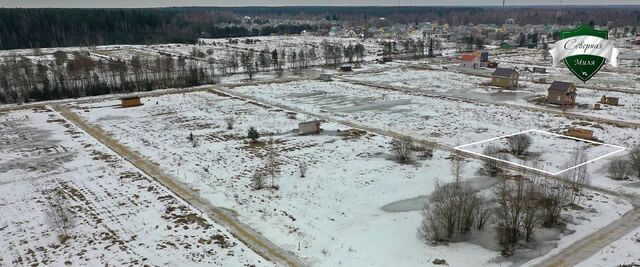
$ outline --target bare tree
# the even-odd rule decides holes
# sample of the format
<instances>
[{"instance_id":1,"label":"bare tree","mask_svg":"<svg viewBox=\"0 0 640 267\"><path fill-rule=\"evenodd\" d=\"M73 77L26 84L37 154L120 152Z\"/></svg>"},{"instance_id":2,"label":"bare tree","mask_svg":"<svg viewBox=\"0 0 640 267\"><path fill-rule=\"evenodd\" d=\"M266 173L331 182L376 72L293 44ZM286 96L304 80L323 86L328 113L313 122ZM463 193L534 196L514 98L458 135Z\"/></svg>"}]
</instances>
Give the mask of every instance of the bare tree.
<instances>
[{"instance_id":1,"label":"bare tree","mask_svg":"<svg viewBox=\"0 0 640 267\"><path fill-rule=\"evenodd\" d=\"M395 159L402 163L410 161L412 159L413 153L414 145L412 140L408 138L394 138L391 142L391 151Z\"/></svg>"},{"instance_id":2,"label":"bare tree","mask_svg":"<svg viewBox=\"0 0 640 267\"><path fill-rule=\"evenodd\" d=\"M305 177L308 169L308 164L305 160L301 160L299 161L298 162L298 168L300 173L300 177Z\"/></svg>"},{"instance_id":3,"label":"bare tree","mask_svg":"<svg viewBox=\"0 0 640 267\"><path fill-rule=\"evenodd\" d=\"M544 182L540 188L541 190L540 208L542 224L545 227L551 227L557 224L561 214L562 209L569 201L571 194L570 188L566 184L564 181L554 180L544 180Z\"/></svg>"},{"instance_id":4,"label":"bare tree","mask_svg":"<svg viewBox=\"0 0 640 267\"><path fill-rule=\"evenodd\" d=\"M627 179L630 172L630 166L629 161L628 161L624 159L615 159L610 162L608 169L608 175L611 179L618 180L622 180Z\"/></svg>"},{"instance_id":5,"label":"bare tree","mask_svg":"<svg viewBox=\"0 0 640 267\"><path fill-rule=\"evenodd\" d=\"M578 146L573 149L569 158L564 165L567 168L571 168L562 174L564 179L566 180L571 190L572 195L570 199L570 204L579 204L582 194L582 190L585 185L589 184L589 177L587 171L587 165L577 166L587 161L586 147Z\"/></svg>"},{"instance_id":6,"label":"bare tree","mask_svg":"<svg viewBox=\"0 0 640 267\"><path fill-rule=\"evenodd\" d=\"M640 178L640 145L637 145L630 149L629 153L629 157L630 167L635 173L638 178Z\"/></svg>"},{"instance_id":7,"label":"bare tree","mask_svg":"<svg viewBox=\"0 0 640 267\"><path fill-rule=\"evenodd\" d=\"M527 151L532 143L532 139L529 135L522 133L523 134L512 135L514 136L509 136L507 139L507 143L511 152L515 155L516 155L520 156L526 154Z\"/></svg>"},{"instance_id":8,"label":"bare tree","mask_svg":"<svg viewBox=\"0 0 640 267\"><path fill-rule=\"evenodd\" d=\"M259 190L264 188L265 180L266 177L264 173L258 170L257 171L256 170L251 178L252 186L255 190Z\"/></svg>"},{"instance_id":9,"label":"bare tree","mask_svg":"<svg viewBox=\"0 0 640 267\"><path fill-rule=\"evenodd\" d=\"M61 243L65 243L69 236L69 232L74 225L74 218L71 210L71 206L62 188L59 187L54 189L43 191L44 201L46 208L46 212L49 219L58 232L58 237Z\"/></svg>"},{"instance_id":10,"label":"bare tree","mask_svg":"<svg viewBox=\"0 0 640 267\"><path fill-rule=\"evenodd\" d=\"M271 178L271 188L277 189L275 182L275 177L280 169L280 162L278 158L278 154L275 147L275 141L271 137L266 144L265 148L266 152L265 161L265 170Z\"/></svg>"},{"instance_id":11,"label":"bare tree","mask_svg":"<svg viewBox=\"0 0 640 267\"><path fill-rule=\"evenodd\" d=\"M482 229L490 215L490 206L486 201L468 182L464 182L460 176L463 172L463 161L461 157L452 163L452 173L455 179L452 183L442 186L436 182L434 191L425 205L423 212L423 221L417 233L426 240L434 242L445 240L448 241L455 241L463 239L466 233L470 232L473 228Z\"/></svg>"},{"instance_id":12,"label":"bare tree","mask_svg":"<svg viewBox=\"0 0 640 267\"><path fill-rule=\"evenodd\" d=\"M224 120L225 123L228 130L229 130L233 129L235 121L235 118L230 116L229 117L225 117Z\"/></svg>"},{"instance_id":13,"label":"bare tree","mask_svg":"<svg viewBox=\"0 0 640 267\"><path fill-rule=\"evenodd\" d=\"M504 171L503 169L504 165L501 160L508 161L508 155L501 153L499 146L495 145L489 145L483 149L483 154L491 158L483 158L483 167L485 172L492 177L496 176Z\"/></svg>"}]
</instances>

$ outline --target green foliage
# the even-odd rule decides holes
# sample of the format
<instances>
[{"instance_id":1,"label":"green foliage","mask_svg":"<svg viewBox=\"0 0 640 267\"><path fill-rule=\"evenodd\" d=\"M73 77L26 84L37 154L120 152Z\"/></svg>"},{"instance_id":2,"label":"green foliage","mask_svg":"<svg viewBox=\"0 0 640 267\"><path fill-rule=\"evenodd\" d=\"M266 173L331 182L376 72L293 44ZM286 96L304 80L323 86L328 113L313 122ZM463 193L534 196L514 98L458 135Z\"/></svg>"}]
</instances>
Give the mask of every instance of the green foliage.
<instances>
[{"instance_id":1,"label":"green foliage","mask_svg":"<svg viewBox=\"0 0 640 267\"><path fill-rule=\"evenodd\" d=\"M260 137L260 136L259 132L253 127L250 127L247 133L247 138L251 139L253 141L251 142L256 142Z\"/></svg>"}]
</instances>

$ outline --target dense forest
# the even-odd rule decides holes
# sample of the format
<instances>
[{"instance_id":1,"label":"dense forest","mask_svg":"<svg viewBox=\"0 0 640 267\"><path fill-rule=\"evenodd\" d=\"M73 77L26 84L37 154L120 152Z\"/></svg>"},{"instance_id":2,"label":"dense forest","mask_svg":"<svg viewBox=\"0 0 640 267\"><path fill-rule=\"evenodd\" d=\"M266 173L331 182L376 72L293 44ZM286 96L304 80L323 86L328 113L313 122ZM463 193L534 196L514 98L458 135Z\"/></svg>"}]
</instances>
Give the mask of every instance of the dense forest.
<instances>
[{"instance_id":1,"label":"dense forest","mask_svg":"<svg viewBox=\"0 0 640 267\"><path fill-rule=\"evenodd\" d=\"M473 23L503 23L506 18L515 18L520 24L547 24L556 22L557 7L473 7L469 8L465 7L237 7L233 8L209 7L132 9L0 9L0 49L101 45L112 44L195 43L199 37L235 37L299 33L303 30L314 30L331 26L330 22L338 21L346 25L363 26L375 25L380 17L385 17L390 22L404 23L428 21L445 22L454 25ZM640 25L640 7L570 7L564 6L558 19L559 23L567 24L592 21L599 25ZM256 17L251 25L239 24L244 16Z\"/></svg>"}]
</instances>

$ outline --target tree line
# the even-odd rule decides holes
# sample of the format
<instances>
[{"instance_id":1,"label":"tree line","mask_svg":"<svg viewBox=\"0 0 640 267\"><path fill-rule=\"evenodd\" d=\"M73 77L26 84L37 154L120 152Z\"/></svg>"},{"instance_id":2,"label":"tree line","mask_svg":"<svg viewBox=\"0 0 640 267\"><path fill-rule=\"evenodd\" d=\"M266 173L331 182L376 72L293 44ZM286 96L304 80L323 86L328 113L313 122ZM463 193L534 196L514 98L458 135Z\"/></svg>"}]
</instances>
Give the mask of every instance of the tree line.
<instances>
[{"instance_id":1,"label":"tree line","mask_svg":"<svg viewBox=\"0 0 640 267\"><path fill-rule=\"evenodd\" d=\"M112 9L0 9L0 49L10 49L44 47L88 46L97 45L122 44L195 43L199 37L234 37L279 34L297 34L304 30L312 31L332 26L323 19L338 21L346 26L381 26L385 23L417 23L425 21L435 21L452 25L481 24L502 24L508 18L515 18L519 24L570 24L576 22L615 26L640 25L640 9L625 7L575 7L563 10L558 18L556 7L501 8L497 7L286 7L238 7L234 8L212 7L193 8ZM242 24L241 17L250 16L256 17L248 24ZM276 24L274 20L285 21ZM383 16L387 20L378 20ZM298 21L309 21L302 24Z\"/></svg>"},{"instance_id":2,"label":"tree line","mask_svg":"<svg viewBox=\"0 0 640 267\"><path fill-rule=\"evenodd\" d=\"M365 47L361 43L343 44L324 40L320 44L306 45L299 48L271 50L267 47L258 51L250 49L246 51L235 50L218 52L224 54L216 57L214 46L193 46L189 55L175 56L167 53L146 57L135 55L128 59L114 58L108 59L100 58L96 59L90 52L82 50L69 53L60 50L53 52L51 62L16 56L0 63L0 103L18 103L28 101L40 101L129 92L146 91L167 88L182 88L215 83L223 76L245 73L251 80L256 73L262 71L267 72L274 71L279 77L288 69L298 72L311 66L323 65L335 67L344 62L359 64L365 57ZM38 49L34 49L33 55L42 56Z\"/></svg>"}]
</instances>

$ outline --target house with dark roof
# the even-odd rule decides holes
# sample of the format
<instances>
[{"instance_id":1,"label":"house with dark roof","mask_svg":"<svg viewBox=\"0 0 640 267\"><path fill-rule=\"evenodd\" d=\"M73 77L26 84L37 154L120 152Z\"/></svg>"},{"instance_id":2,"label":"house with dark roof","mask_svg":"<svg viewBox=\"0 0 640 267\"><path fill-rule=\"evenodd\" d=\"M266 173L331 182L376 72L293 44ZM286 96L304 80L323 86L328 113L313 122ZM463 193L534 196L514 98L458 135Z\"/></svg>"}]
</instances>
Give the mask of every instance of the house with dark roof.
<instances>
[{"instance_id":1,"label":"house with dark roof","mask_svg":"<svg viewBox=\"0 0 640 267\"><path fill-rule=\"evenodd\" d=\"M576 96L576 88L574 84L569 82L557 81L553 81L548 89L547 103L559 105L563 107L568 106L572 106L576 104L575 100Z\"/></svg>"},{"instance_id":2,"label":"house with dark roof","mask_svg":"<svg viewBox=\"0 0 640 267\"><path fill-rule=\"evenodd\" d=\"M492 78L491 85L494 86L511 89L519 87L518 86L519 73L515 69L505 68L497 68L492 74Z\"/></svg>"}]
</instances>

